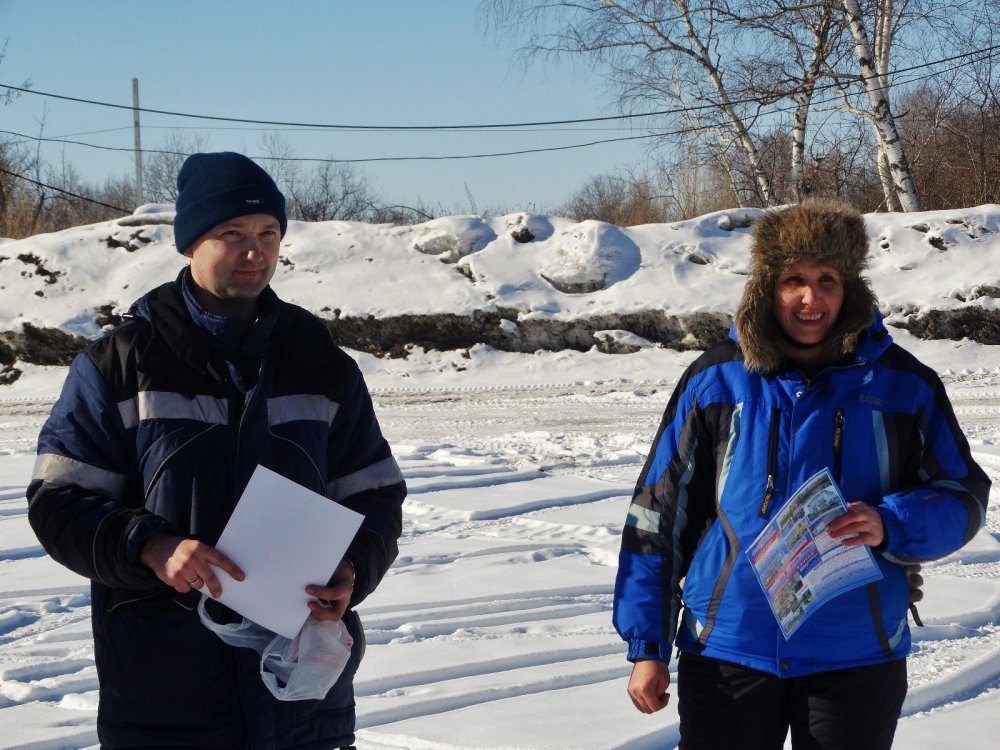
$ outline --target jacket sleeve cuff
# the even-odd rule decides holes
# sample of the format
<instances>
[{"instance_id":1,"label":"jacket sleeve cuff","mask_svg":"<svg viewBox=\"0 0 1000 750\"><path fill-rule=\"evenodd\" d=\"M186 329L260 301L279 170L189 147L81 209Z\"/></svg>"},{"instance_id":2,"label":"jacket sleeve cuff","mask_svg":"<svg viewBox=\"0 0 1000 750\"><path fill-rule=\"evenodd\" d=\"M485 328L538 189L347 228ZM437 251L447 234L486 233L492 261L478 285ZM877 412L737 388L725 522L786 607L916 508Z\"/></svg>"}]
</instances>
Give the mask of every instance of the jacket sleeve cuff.
<instances>
[{"instance_id":1,"label":"jacket sleeve cuff","mask_svg":"<svg viewBox=\"0 0 1000 750\"><path fill-rule=\"evenodd\" d=\"M903 525L897 516L883 506L875 508L883 522L884 538L881 544L874 548L874 551L884 554L891 555L896 552L901 539L905 539Z\"/></svg>"},{"instance_id":2,"label":"jacket sleeve cuff","mask_svg":"<svg viewBox=\"0 0 1000 750\"><path fill-rule=\"evenodd\" d=\"M156 534L163 533L181 536L170 522L159 516L143 511L132 520L127 531L126 542L126 561L128 570L137 583L163 585L153 572L140 562L142 548L149 539Z\"/></svg>"},{"instance_id":3,"label":"jacket sleeve cuff","mask_svg":"<svg viewBox=\"0 0 1000 750\"><path fill-rule=\"evenodd\" d=\"M370 562L366 555L362 554L359 548L351 545L343 557L351 563L353 570L353 588L349 604L349 608L354 608L362 602L372 591L377 583L373 584L371 575Z\"/></svg>"},{"instance_id":4,"label":"jacket sleeve cuff","mask_svg":"<svg viewBox=\"0 0 1000 750\"><path fill-rule=\"evenodd\" d=\"M669 662L671 649L669 644L663 644L662 642L646 641L639 639L630 639L628 642L628 650L627 659L632 662L643 660L656 660L665 662Z\"/></svg>"}]
</instances>

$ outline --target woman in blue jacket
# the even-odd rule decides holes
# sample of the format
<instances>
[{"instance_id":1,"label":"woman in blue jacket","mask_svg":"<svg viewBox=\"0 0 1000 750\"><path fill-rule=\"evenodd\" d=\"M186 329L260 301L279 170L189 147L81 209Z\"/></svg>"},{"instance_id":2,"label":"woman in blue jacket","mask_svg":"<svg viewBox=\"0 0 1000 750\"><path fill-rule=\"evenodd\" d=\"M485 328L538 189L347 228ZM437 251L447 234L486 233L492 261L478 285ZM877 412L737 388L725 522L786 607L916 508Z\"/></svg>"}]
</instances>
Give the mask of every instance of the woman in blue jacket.
<instances>
[{"instance_id":1,"label":"woman in blue jacket","mask_svg":"<svg viewBox=\"0 0 1000 750\"><path fill-rule=\"evenodd\" d=\"M990 481L973 459L941 383L936 374L890 340L865 277L868 241L862 216L842 204L809 203L763 214L752 232L752 267L729 339L700 356L686 371L672 396L637 486L623 533L614 607L614 625L628 644L628 657L634 664L628 693L639 710L648 714L667 705L671 646L676 645L681 746L682 750L781 749L790 729L794 748L890 748L906 690L909 591L906 566L948 555L969 541L983 525ZM817 609L786 639L746 555L748 547L796 489L823 468L829 471L848 503L848 511L831 523L830 534L849 546L868 545L882 578L841 594Z\"/></svg>"}]
</instances>

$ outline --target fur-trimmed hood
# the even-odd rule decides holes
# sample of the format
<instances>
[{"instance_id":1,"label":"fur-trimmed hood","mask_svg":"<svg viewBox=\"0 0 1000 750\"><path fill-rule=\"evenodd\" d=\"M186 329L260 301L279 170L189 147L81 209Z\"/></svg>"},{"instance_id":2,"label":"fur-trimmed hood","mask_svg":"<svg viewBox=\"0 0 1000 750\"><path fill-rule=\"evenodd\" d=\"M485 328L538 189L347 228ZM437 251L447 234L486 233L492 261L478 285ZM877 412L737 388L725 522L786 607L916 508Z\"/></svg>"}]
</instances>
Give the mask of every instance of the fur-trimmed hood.
<instances>
[{"instance_id":1,"label":"fur-trimmed hood","mask_svg":"<svg viewBox=\"0 0 1000 750\"><path fill-rule=\"evenodd\" d=\"M734 325L747 369L766 375L772 375L790 366L822 367L843 361L856 350L859 335L875 320L876 299L867 279L860 275L867 266L868 240L863 218L856 210L842 203L815 201L767 212L757 220L752 231L751 259L752 269L734 318ZM800 261L810 261L833 267L840 273L844 287L843 305L834 327L824 340L813 346L802 346L790 340L781 329L774 314L774 294L776 280L781 273Z\"/></svg>"}]
</instances>

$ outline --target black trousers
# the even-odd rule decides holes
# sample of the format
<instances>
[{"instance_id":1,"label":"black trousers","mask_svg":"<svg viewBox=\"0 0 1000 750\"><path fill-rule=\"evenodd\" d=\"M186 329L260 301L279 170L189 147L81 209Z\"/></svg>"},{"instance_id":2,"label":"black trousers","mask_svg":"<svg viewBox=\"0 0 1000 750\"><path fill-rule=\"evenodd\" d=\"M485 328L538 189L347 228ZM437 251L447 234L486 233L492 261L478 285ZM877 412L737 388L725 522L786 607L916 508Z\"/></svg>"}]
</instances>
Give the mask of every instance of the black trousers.
<instances>
[{"instance_id":1,"label":"black trousers","mask_svg":"<svg viewBox=\"0 0 1000 750\"><path fill-rule=\"evenodd\" d=\"M678 662L677 691L680 722L680 750L721 750L728 747L746 750L780 750L790 729L794 750L889 750L907 689L906 659L871 666L857 667L784 679L732 663L682 652Z\"/></svg>"}]
</instances>

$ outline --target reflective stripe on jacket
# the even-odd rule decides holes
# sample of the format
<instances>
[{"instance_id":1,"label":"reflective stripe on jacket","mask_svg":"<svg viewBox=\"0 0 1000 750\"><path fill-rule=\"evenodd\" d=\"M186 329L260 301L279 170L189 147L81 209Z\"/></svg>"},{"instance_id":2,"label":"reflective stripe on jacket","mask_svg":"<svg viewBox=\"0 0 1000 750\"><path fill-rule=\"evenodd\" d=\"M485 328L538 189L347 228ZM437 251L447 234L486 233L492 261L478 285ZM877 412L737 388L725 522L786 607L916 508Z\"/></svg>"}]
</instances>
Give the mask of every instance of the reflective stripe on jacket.
<instances>
[{"instance_id":1,"label":"reflective stripe on jacket","mask_svg":"<svg viewBox=\"0 0 1000 750\"><path fill-rule=\"evenodd\" d=\"M321 320L265 291L262 300L269 312L256 334L262 342L260 369L246 393L235 387L228 363L216 352L208 332L193 322L177 280L153 290L134 305L127 320L75 358L60 397L39 436L38 458L29 490L29 520L47 552L60 563L93 580L93 618L101 694L98 728L105 745L235 746L272 737L271 747L323 747L353 736L353 697L350 681L364 644L355 616L349 619L357 641L357 659L326 700L292 708L271 699L259 678L255 653L226 646L202 626L193 610L198 595L178 595L138 561L143 542L160 531L215 544L256 465L261 464L364 515L364 521L347 554L356 569L354 606L373 590L396 556L405 484L376 420L370 397L356 363L336 346ZM151 694L135 696L139 684Z\"/></svg>"}]
</instances>

